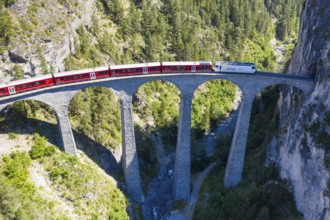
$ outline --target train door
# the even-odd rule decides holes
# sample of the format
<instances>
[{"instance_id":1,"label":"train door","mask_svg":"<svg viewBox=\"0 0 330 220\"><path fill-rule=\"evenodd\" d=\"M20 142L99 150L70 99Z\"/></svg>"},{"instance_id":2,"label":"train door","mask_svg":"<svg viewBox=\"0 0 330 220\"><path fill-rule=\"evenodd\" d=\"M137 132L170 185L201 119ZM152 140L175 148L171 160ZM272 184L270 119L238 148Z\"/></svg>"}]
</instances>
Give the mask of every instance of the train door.
<instances>
[{"instance_id":1,"label":"train door","mask_svg":"<svg viewBox=\"0 0 330 220\"><path fill-rule=\"evenodd\" d=\"M92 79L96 79L96 75L95 72L91 72L90 75L91 80Z\"/></svg>"},{"instance_id":2,"label":"train door","mask_svg":"<svg viewBox=\"0 0 330 220\"><path fill-rule=\"evenodd\" d=\"M196 66L192 66L191 71L192 72L196 72Z\"/></svg>"},{"instance_id":3,"label":"train door","mask_svg":"<svg viewBox=\"0 0 330 220\"><path fill-rule=\"evenodd\" d=\"M8 87L9 93L11 95L16 93L15 87L11 86L13 87Z\"/></svg>"},{"instance_id":4,"label":"train door","mask_svg":"<svg viewBox=\"0 0 330 220\"><path fill-rule=\"evenodd\" d=\"M143 69L143 74L148 74L148 69L149 68L145 67Z\"/></svg>"}]
</instances>

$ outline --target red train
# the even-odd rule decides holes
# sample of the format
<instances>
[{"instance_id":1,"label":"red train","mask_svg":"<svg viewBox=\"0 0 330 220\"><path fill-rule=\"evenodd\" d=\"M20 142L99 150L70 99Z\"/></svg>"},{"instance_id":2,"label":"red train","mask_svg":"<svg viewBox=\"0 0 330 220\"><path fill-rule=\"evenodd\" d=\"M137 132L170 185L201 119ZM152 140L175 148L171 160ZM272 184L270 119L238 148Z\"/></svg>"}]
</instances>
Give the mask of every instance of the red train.
<instances>
[{"instance_id":1,"label":"red train","mask_svg":"<svg viewBox=\"0 0 330 220\"><path fill-rule=\"evenodd\" d=\"M57 85L61 84L72 83L81 81L85 81L102 78L124 76L148 74L175 73L208 72L212 72L212 62L208 61L195 61L191 62L186 61L182 62L159 62L135 64L119 65L113 65L109 67L99 67L95 68L72 71L63 72L45 75L37 77L10 82L9 84L0 84L0 97L6 96L37 89L45 87Z\"/></svg>"}]
</instances>

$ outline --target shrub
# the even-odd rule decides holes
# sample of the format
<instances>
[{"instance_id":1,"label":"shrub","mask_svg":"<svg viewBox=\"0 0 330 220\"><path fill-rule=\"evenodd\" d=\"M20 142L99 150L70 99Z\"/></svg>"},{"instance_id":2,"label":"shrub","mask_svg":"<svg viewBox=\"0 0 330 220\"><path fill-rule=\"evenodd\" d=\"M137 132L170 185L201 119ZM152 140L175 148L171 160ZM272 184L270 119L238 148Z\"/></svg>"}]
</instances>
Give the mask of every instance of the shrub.
<instances>
[{"instance_id":1,"label":"shrub","mask_svg":"<svg viewBox=\"0 0 330 220\"><path fill-rule=\"evenodd\" d=\"M11 156L5 156L3 159L4 164L3 173L7 178L8 183L16 188L21 189L24 194L27 195L32 195L35 190L34 185L29 181L28 180L29 174L28 167L29 167L31 163L31 159L26 152L15 152L11 154L9 155Z\"/></svg>"},{"instance_id":2,"label":"shrub","mask_svg":"<svg viewBox=\"0 0 330 220\"><path fill-rule=\"evenodd\" d=\"M55 167L54 167L49 170L50 171L49 176L50 174L50 177L54 182L58 180L60 176L63 179L68 179L70 176L70 172L66 170L64 170L63 168Z\"/></svg>"},{"instance_id":3,"label":"shrub","mask_svg":"<svg viewBox=\"0 0 330 220\"><path fill-rule=\"evenodd\" d=\"M45 138L40 136L39 134L35 134L34 137L34 143L30 152L30 155L32 159L36 159L48 156L52 156L55 152L55 147L51 146L46 146L47 142Z\"/></svg>"},{"instance_id":4,"label":"shrub","mask_svg":"<svg viewBox=\"0 0 330 220\"><path fill-rule=\"evenodd\" d=\"M16 133L12 132L8 133L8 135L9 139L13 140L17 140L18 139L18 135Z\"/></svg>"},{"instance_id":5,"label":"shrub","mask_svg":"<svg viewBox=\"0 0 330 220\"><path fill-rule=\"evenodd\" d=\"M17 80L25 78L24 77L24 71L22 67L16 64L15 64L11 71L11 75L13 76L13 80Z\"/></svg>"}]
</instances>

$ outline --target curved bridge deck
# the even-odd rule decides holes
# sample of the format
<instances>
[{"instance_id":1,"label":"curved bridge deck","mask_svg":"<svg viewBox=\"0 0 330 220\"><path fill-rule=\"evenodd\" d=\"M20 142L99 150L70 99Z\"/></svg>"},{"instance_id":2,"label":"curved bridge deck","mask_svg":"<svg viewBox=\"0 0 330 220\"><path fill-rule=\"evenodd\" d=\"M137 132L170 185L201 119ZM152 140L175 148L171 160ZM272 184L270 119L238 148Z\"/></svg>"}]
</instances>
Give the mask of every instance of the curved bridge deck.
<instances>
[{"instance_id":1,"label":"curved bridge deck","mask_svg":"<svg viewBox=\"0 0 330 220\"><path fill-rule=\"evenodd\" d=\"M0 98L0 110L9 105L15 102L26 99L39 101L49 105L55 110L56 114L58 127L61 138L60 146L68 153L76 155L76 146L68 116L68 105L76 93L85 88L100 86L119 91L121 102L122 115L123 155L122 163L125 174L126 182L128 191L134 200L139 201L143 201L143 196L141 185L138 162L138 157L136 149L131 105L132 101L132 97L139 87L145 83L156 80L162 80L170 82L178 88L181 94L181 102L178 139L177 142L173 189L173 195L175 199L180 199L187 200L190 195L190 138L191 116L191 105L194 93L198 86L208 81L219 79L230 81L238 86L242 90L243 97L233 139L229 157L227 163L224 182L226 187L231 187L241 182L244 161L246 144L252 105L254 99L259 92L272 85L281 84L295 87L303 91L307 94L311 92L314 86L314 82L312 78L262 72L257 72L256 74L220 73L200 73L162 74L131 76L88 81L49 87L12 96Z\"/></svg>"}]
</instances>

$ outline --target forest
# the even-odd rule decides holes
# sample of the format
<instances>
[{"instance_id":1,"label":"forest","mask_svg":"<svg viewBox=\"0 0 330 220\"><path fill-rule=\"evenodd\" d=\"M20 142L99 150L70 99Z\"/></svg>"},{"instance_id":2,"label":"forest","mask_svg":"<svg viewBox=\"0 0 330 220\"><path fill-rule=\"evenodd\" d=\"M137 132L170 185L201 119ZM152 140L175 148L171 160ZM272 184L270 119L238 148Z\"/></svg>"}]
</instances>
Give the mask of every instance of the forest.
<instances>
[{"instance_id":1,"label":"forest","mask_svg":"<svg viewBox=\"0 0 330 220\"><path fill-rule=\"evenodd\" d=\"M110 39L105 39L106 34L97 17L94 17L93 26L88 29L82 27L78 29L79 41L78 48L66 61L66 67L70 69L103 64L102 53L108 53L110 61L117 64L124 63L178 60L235 60L255 62L260 70L273 70L276 66L275 57L269 42L274 37L282 41L295 39L299 25L299 16L302 6L302 0L296 1L291 0L287 1L239 0L228 1L224 0L206 1L182 0L166 0L154 2L150 0L140 1L132 1L126 10L120 0L109 1L101 0L97 3L99 11L113 21L118 29L115 35ZM98 44L92 45L87 44L93 36L98 40ZM117 41L123 41L123 49L115 46Z\"/></svg>"}]
</instances>

